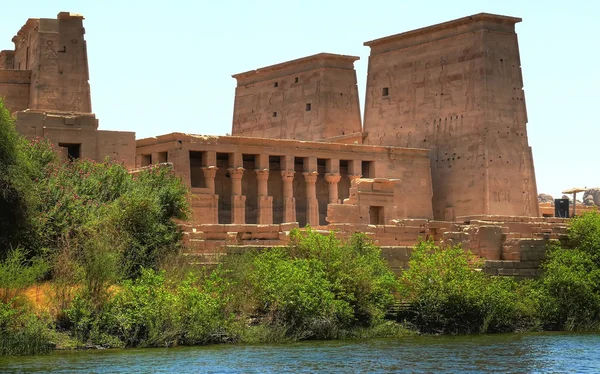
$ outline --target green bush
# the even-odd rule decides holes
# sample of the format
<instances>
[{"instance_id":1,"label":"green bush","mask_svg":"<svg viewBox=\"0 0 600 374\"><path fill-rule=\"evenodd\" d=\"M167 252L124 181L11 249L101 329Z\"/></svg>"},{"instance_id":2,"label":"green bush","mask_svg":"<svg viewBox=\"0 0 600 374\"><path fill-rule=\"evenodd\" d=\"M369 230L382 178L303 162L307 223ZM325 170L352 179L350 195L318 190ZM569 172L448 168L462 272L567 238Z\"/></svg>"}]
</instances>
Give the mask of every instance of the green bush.
<instances>
[{"instance_id":1,"label":"green bush","mask_svg":"<svg viewBox=\"0 0 600 374\"><path fill-rule=\"evenodd\" d=\"M31 230L36 198L30 174L29 166L24 155L25 141L17 132L10 114L0 99L0 260L4 259L9 249L21 245L28 245L28 234Z\"/></svg>"},{"instance_id":2,"label":"green bush","mask_svg":"<svg viewBox=\"0 0 600 374\"><path fill-rule=\"evenodd\" d=\"M330 282L335 298L349 304L353 310L352 323L368 327L372 322L382 319L385 313L394 302L393 292L398 288L397 278L382 258L380 248L375 245L370 238L363 234L355 234L345 241L340 240L333 232L328 235L323 235L309 228L304 231L294 230L290 233L291 241L289 249L290 255L295 258L319 260L323 265L326 279Z\"/></svg>"},{"instance_id":3,"label":"green bush","mask_svg":"<svg viewBox=\"0 0 600 374\"><path fill-rule=\"evenodd\" d=\"M168 166L159 166L131 175L123 165L110 162L96 162L88 160L80 160L63 164L56 162L47 168L47 175L37 182L37 191L41 201L39 207L40 225L39 245L51 248L55 253L64 241L71 241L82 248L93 244L85 244L90 240L97 240L100 232L110 232L121 249L119 254L124 265L125 275L132 278L138 275L142 267L158 268L160 261L168 254L178 250L182 234L173 219L185 219L188 213L187 188Z\"/></svg>"},{"instance_id":4,"label":"green bush","mask_svg":"<svg viewBox=\"0 0 600 374\"><path fill-rule=\"evenodd\" d=\"M230 319L223 310L228 298L223 294L224 286L219 271L215 271L206 279L199 279L191 274L187 279L177 284L168 281L163 270L159 272L149 269L142 269L140 277L134 280L127 280L122 283L121 288L104 306L103 311L98 311L86 297L76 297L67 313L70 320L75 337L84 342L130 347L162 347L167 346L218 343L227 339Z\"/></svg>"},{"instance_id":5,"label":"green bush","mask_svg":"<svg viewBox=\"0 0 600 374\"><path fill-rule=\"evenodd\" d=\"M40 318L25 307L14 307L11 303L7 303L0 301L0 356L5 355L26 355L41 354L49 352L52 348L50 341L50 330L46 321Z\"/></svg>"},{"instance_id":6,"label":"green bush","mask_svg":"<svg viewBox=\"0 0 600 374\"><path fill-rule=\"evenodd\" d=\"M511 278L490 277L478 270L482 265L479 259L459 247L439 248L432 241L419 243L415 247L409 263L409 269L404 272L401 278L403 296L410 304L415 316L411 321L423 332L432 333L447 333L454 334L513 331L538 326L539 320L536 311L536 299L522 300L518 296L532 294L527 284L523 285L524 289Z\"/></svg>"},{"instance_id":7,"label":"green bush","mask_svg":"<svg viewBox=\"0 0 600 374\"><path fill-rule=\"evenodd\" d=\"M348 325L352 315L352 311L348 303L335 297L332 284L327 280L323 264L318 259L291 259L283 249L276 248L265 251L256 257L253 263L254 267L249 279L253 286L253 294L256 299L257 312L266 317L266 323L287 328L290 334L299 338L327 338L339 327Z\"/></svg>"},{"instance_id":8,"label":"green bush","mask_svg":"<svg viewBox=\"0 0 600 374\"><path fill-rule=\"evenodd\" d=\"M382 321L386 311L394 302L393 293L397 286L397 280L381 257L380 250L365 235L355 235L346 241L338 239L334 233L323 235L310 229L304 231L294 230L291 234L291 243L288 247L267 249L259 253L246 253L228 260L227 266L232 285L229 291L234 301L230 308L234 313L253 317L253 321L269 326L273 330L268 333L263 327L252 326L250 335L257 335L249 338L247 333L241 333L241 339L253 341L262 337L268 340L283 341L282 332L286 339L331 338L339 336L348 336L347 330L378 325Z\"/></svg>"},{"instance_id":9,"label":"green bush","mask_svg":"<svg viewBox=\"0 0 600 374\"><path fill-rule=\"evenodd\" d=\"M548 293L551 299L545 306L548 323L555 329L568 330L598 330L600 326L600 269L596 262L596 257L588 251L577 249L563 249L559 247L549 249L547 260L543 264L544 274L541 281L544 291Z\"/></svg>"},{"instance_id":10,"label":"green bush","mask_svg":"<svg viewBox=\"0 0 600 374\"><path fill-rule=\"evenodd\" d=\"M590 255L591 259L595 262L596 267L600 267L600 213L596 212L587 212L582 215L575 217L570 221L568 229L568 234L571 246Z\"/></svg>"}]
</instances>

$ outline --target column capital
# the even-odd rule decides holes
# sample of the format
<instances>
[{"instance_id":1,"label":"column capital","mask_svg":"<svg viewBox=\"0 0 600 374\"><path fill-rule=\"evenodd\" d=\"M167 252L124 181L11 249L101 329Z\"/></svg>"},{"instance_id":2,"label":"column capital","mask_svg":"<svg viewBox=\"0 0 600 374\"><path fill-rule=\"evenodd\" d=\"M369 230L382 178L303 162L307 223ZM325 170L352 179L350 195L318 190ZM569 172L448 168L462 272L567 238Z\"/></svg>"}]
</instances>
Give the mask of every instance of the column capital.
<instances>
[{"instance_id":1,"label":"column capital","mask_svg":"<svg viewBox=\"0 0 600 374\"><path fill-rule=\"evenodd\" d=\"M325 179L328 183L333 184L334 184L338 183L341 179L341 175L338 173L326 173L325 175Z\"/></svg>"},{"instance_id":2,"label":"column capital","mask_svg":"<svg viewBox=\"0 0 600 374\"><path fill-rule=\"evenodd\" d=\"M351 181L357 179L361 178L363 176L359 174L360 175L348 175L348 176Z\"/></svg>"},{"instance_id":3,"label":"column capital","mask_svg":"<svg viewBox=\"0 0 600 374\"><path fill-rule=\"evenodd\" d=\"M245 170L243 167L238 167L236 168L229 168L227 169L232 179L241 179Z\"/></svg>"},{"instance_id":4,"label":"column capital","mask_svg":"<svg viewBox=\"0 0 600 374\"><path fill-rule=\"evenodd\" d=\"M269 169L255 169L255 171L258 180L268 180L269 174Z\"/></svg>"},{"instance_id":5,"label":"column capital","mask_svg":"<svg viewBox=\"0 0 600 374\"><path fill-rule=\"evenodd\" d=\"M202 167L202 170L205 178L215 178L218 168L215 166L209 166L207 167Z\"/></svg>"},{"instance_id":6,"label":"column capital","mask_svg":"<svg viewBox=\"0 0 600 374\"><path fill-rule=\"evenodd\" d=\"M307 183L316 183L317 178L318 176L318 172L314 171L312 172L304 172L302 173Z\"/></svg>"},{"instance_id":7,"label":"column capital","mask_svg":"<svg viewBox=\"0 0 600 374\"><path fill-rule=\"evenodd\" d=\"M295 171L291 170L281 170L281 174L283 181L287 181L291 182L293 180L295 173Z\"/></svg>"}]
</instances>

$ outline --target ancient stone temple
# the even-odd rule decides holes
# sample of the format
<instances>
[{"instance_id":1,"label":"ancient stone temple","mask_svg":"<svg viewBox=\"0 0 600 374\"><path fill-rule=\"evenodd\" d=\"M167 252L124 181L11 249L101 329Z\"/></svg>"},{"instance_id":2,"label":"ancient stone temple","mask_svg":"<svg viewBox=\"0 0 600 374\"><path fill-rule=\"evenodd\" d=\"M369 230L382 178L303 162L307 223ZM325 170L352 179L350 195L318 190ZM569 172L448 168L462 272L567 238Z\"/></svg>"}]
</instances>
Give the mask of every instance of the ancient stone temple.
<instances>
[{"instance_id":1,"label":"ancient stone temple","mask_svg":"<svg viewBox=\"0 0 600 374\"><path fill-rule=\"evenodd\" d=\"M238 83L235 96L232 135L279 139L292 139L314 141L355 142L362 143L362 133L356 75L353 64L359 57L322 53L317 55L234 75Z\"/></svg>"},{"instance_id":2,"label":"ancient stone temple","mask_svg":"<svg viewBox=\"0 0 600 374\"><path fill-rule=\"evenodd\" d=\"M527 119L520 59L515 24L522 19L488 14L480 14L371 41L364 44L371 49L369 61L364 124L365 144L429 149L433 184L433 209L435 219L453 220L457 217L475 213L523 216L538 216L537 191L531 149L528 144L526 127Z\"/></svg>"},{"instance_id":3,"label":"ancient stone temple","mask_svg":"<svg viewBox=\"0 0 600 374\"><path fill-rule=\"evenodd\" d=\"M167 162L189 187L193 215L186 226L189 250L202 254L251 245L269 246L287 243L290 228L310 226L339 232L341 236L362 231L376 239L394 270L406 266L411 246L420 238L431 238L449 244L458 244L489 260L487 271L501 275L535 276L549 239L564 239L566 231L564 219L540 217L532 153L527 138L527 118L517 37L514 27L521 19L483 13L367 42L370 52L363 121L360 111L354 56L322 53L234 75L236 82L231 136L209 136L173 133L135 141L133 133L100 131L92 110L82 16L61 12L56 19L29 19L14 39L15 51L0 51L0 95L17 119L18 130L27 136L46 136L63 149L66 156L120 160L133 169Z\"/></svg>"},{"instance_id":4,"label":"ancient stone temple","mask_svg":"<svg viewBox=\"0 0 600 374\"><path fill-rule=\"evenodd\" d=\"M398 185L392 190L392 200L375 199L367 208L367 222L370 209L380 211L382 219L377 221L382 224L394 218L433 218L431 207L431 177L428 154L425 150L321 142L226 136L202 136L174 133L168 135L138 140L137 150L139 166L146 166L152 163L172 162L175 170L191 188L195 222L203 224L265 224L297 222L301 225L324 226L333 221L358 222L358 216L346 216L342 218L333 208L349 197L351 182L361 178L382 179L386 182ZM375 191L382 198L385 191Z\"/></svg>"},{"instance_id":5,"label":"ancient stone temple","mask_svg":"<svg viewBox=\"0 0 600 374\"><path fill-rule=\"evenodd\" d=\"M98 131L98 121L92 112L89 81L86 43L84 37L83 16L64 12L60 12L56 19L29 19L13 38L15 49L0 51L0 93L5 105L16 117L17 130L29 138L46 137L58 146L68 158L88 158L101 161L106 157L123 162L129 167L134 167L135 151L135 134L131 132Z\"/></svg>"},{"instance_id":6,"label":"ancient stone temple","mask_svg":"<svg viewBox=\"0 0 600 374\"><path fill-rule=\"evenodd\" d=\"M532 153L527 140L527 119L515 24L521 19L487 14L479 14L448 22L379 39L365 43L370 49L363 130L359 112L355 73L353 63L358 57L323 53L234 75L237 82L235 97L232 134L249 139L235 141L239 145L233 152L213 150L231 161L220 166L213 162L214 156L203 159L186 158L181 170L193 188L199 177L191 177L194 162L237 180L221 169L247 170L241 175L242 191L233 195L227 190L213 192L218 196L212 206L220 212L211 222L245 222L240 209L245 206L247 222L274 222L255 219L263 209L275 212L275 217L294 217L279 214L279 199L295 198L297 222L322 225L339 220L362 222L349 206L334 206L349 195L348 177L339 173L350 165L362 165L350 171L355 177L394 179L398 187L390 203L370 205L361 216L373 217L370 223L377 222L378 211L388 218L386 210L393 209L395 218L426 218L433 214L434 219L452 221L461 216L486 215L539 216L539 211ZM255 188L254 176L248 176L248 168L269 172L272 160L284 157L299 159L276 171L310 173L316 177L315 187L307 187L305 196L303 180L290 197L268 176L271 189L263 190ZM306 158L302 151L286 156L272 147L285 148L283 139L320 142L327 156ZM415 163L409 163L412 176L407 175L405 155L418 153L412 149L428 149L430 171L418 170ZM147 145L158 140L141 140L137 154L147 158L153 150ZM241 151L246 145L259 143L270 146L254 151ZM313 149L316 145L301 142L294 144L294 150ZM372 157L372 151L386 149L388 157ZM200 156L207 146L197 144L191 152ZM355 148L351 153L341 146L332 143L350 143ZM411 207L398 208L399 201L410 201ZM340 179L331 190L327 184L339 175ZM180 140L184 146L198 142L194 140ZM226 219L229 209L238 219ZM205 144L224 143L223 137ZM253 140L248 138L269 138L270 142ZM199 191L200 201L206 201L204 193ZM205 202L199 203L203 210L210 206Z\"/></svg>"}]
</instances>

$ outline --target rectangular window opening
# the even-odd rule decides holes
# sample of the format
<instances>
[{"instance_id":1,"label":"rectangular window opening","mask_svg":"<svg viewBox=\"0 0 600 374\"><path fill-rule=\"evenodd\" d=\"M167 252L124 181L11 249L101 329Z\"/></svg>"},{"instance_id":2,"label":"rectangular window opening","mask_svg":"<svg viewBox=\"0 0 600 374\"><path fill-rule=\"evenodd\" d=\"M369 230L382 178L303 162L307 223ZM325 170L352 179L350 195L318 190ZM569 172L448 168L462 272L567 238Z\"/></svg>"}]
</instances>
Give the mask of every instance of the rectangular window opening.
<instances>
[{"instance_id":1,"label":"rectangular window opening","mask_svg":"<svg viewBox=\"0 0 600 374\"><path fill-rule=\"evenodd\" d=\"M281 156L271 156L270 154L269 159L269 170L273 171L277 171L282 170L281 167Z\"/></svg>"},{"instance_id":2,"label":"rectangular window opening","mask_svg":"<svg viewBox=\"0 0 600 374\"><path fill-rule=\"evenodd\" d=\"M384 224L384 207L382 206L370 206L369 210L370 218L370 224L375 225L380 225Z\"/></svg>"},{"instance_id":3,"label":"rectangular window opening","mask_svg":"<svg viewBox=\"0 0 600 374\"><path fill-rule=\"evenodd\" d=\"M203 168L204 152L200 151L189 151L190 174L191 186L193 188L206 188L204 177Z\"/></svg>"},{"instance_id":4,"label":"rectangular window opening","mask_svg":"<svg viewBox=\"0 0 600 374\"><path fill-rule=\"evenodd\" d=\"M389 89L388 87L384 87L382 90L382 96L384 96L384 97L389 95Z\"/></svg>"},{"instance_id":5,"label":"rectangular window opening","mask_svg":"<svg viewBox=\"0 0 600 374\"><path fill-rule=\"evenodd\" d=\"M58 143L59 147L67 149L66 150L67 157L69 161L73 161L80 158L81 156L81 144L62 143Z\"/></svg>"},{"instance_id":6,"label":"rectangular window opening","mask_svg":"<svg viewBox=\"0 0 600 374\"><path fill-rule=\"evenodd\" d=\"M217 165L215 165L219 168L226 169L230 167L229 158L229 153L216 153L216 159Z\"/></svg>"},{"instance_id":7,"label":"rectangular window opening","mask_svg":"<svg viewBox=\"0 0 600 374\"><path fill-rule=\"evenodd\" d=\"M374 162L372 161L362 161L361 168L361 173L363 178L374 178L374 165L373 167Z\"/></svg>"},{"instance_id":8,"label":"rectangular window opening","mask_svg":"<svg viewBox=\"0 0 600 374\"><path fill-rule=\"evenodd\" d=\"M277 112L273 112L273 117L277 117Z\"/></svg>"},{"instance_id":9,"label":"rectangular window opening","mask_svg":"<svg viewBox=\"0 0 600 374\"><path fill-rule=\"evenodd\" d=\"M298 83L299 82L299 78L297 77L295 77L295 83Z\"/></svg>"},{"instance_id":10,"label":"rectangular window opening","mask_svg":"<svg viewBox=\"0 0 600 374\"><path fill-rule=\"evenodd\" d=\"M278 87L278 82L274 82L273 86L276 87Z\"/></svg>"},{"instance_id":11,"label":"rectangular window opening","mask_svg":"<svg viewBox=\"0 0 600 374\"><path fill-rule=\"evenodd\" d=\"M158 163L164 163L168 162L168 152L158 152Z\"/></svg>"},{"instance_id":12,"label":"rectangular window opening","mask_svg":"<svg viewBox=\"0 0 600 374\"><path fill-rule=\"evenodd\" d=\"M142 167L151 165L152 163L152 156L149 154L145 154L141 155L141 165Z\"/></svg>"},{"instance_id":13,"label":"rectangular window opening","mask_svg":"<svg viewBox=\"0 0 600 374\"><path fill-rule=\"evenodd\" d=\"M311 111L311 103L307 103L306 106L306 111Z\"/></svg>"}]
</instances>

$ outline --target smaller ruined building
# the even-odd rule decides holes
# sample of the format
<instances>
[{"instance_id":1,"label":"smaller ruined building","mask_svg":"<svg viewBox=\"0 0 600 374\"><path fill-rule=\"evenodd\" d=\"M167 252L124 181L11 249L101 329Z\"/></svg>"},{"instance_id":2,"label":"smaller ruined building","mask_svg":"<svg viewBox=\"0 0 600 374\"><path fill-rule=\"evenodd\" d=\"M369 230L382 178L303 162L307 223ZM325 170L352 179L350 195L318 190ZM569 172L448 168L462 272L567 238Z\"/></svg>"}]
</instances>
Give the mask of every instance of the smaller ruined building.
<instances>
[{"instance_id":1,"label":"smaller ruined building","mask_svg":"<svg viewBox=\"0 0 600 374\"><path fill-rule=\"evenodd\" d=\"M13 38L15 49L0 51L0 93L5 105L16 117L17 130L29 138L46 137L62 150L65 158L86 158L101 160L105 158L122 162L129 167L134 167L135 151L135 134L131 132L98 131L98 121L92 112L89 81L86 42L84 38L83 16L62 11L55 19L29 19Z\"/></svg>"}]
</instances>

